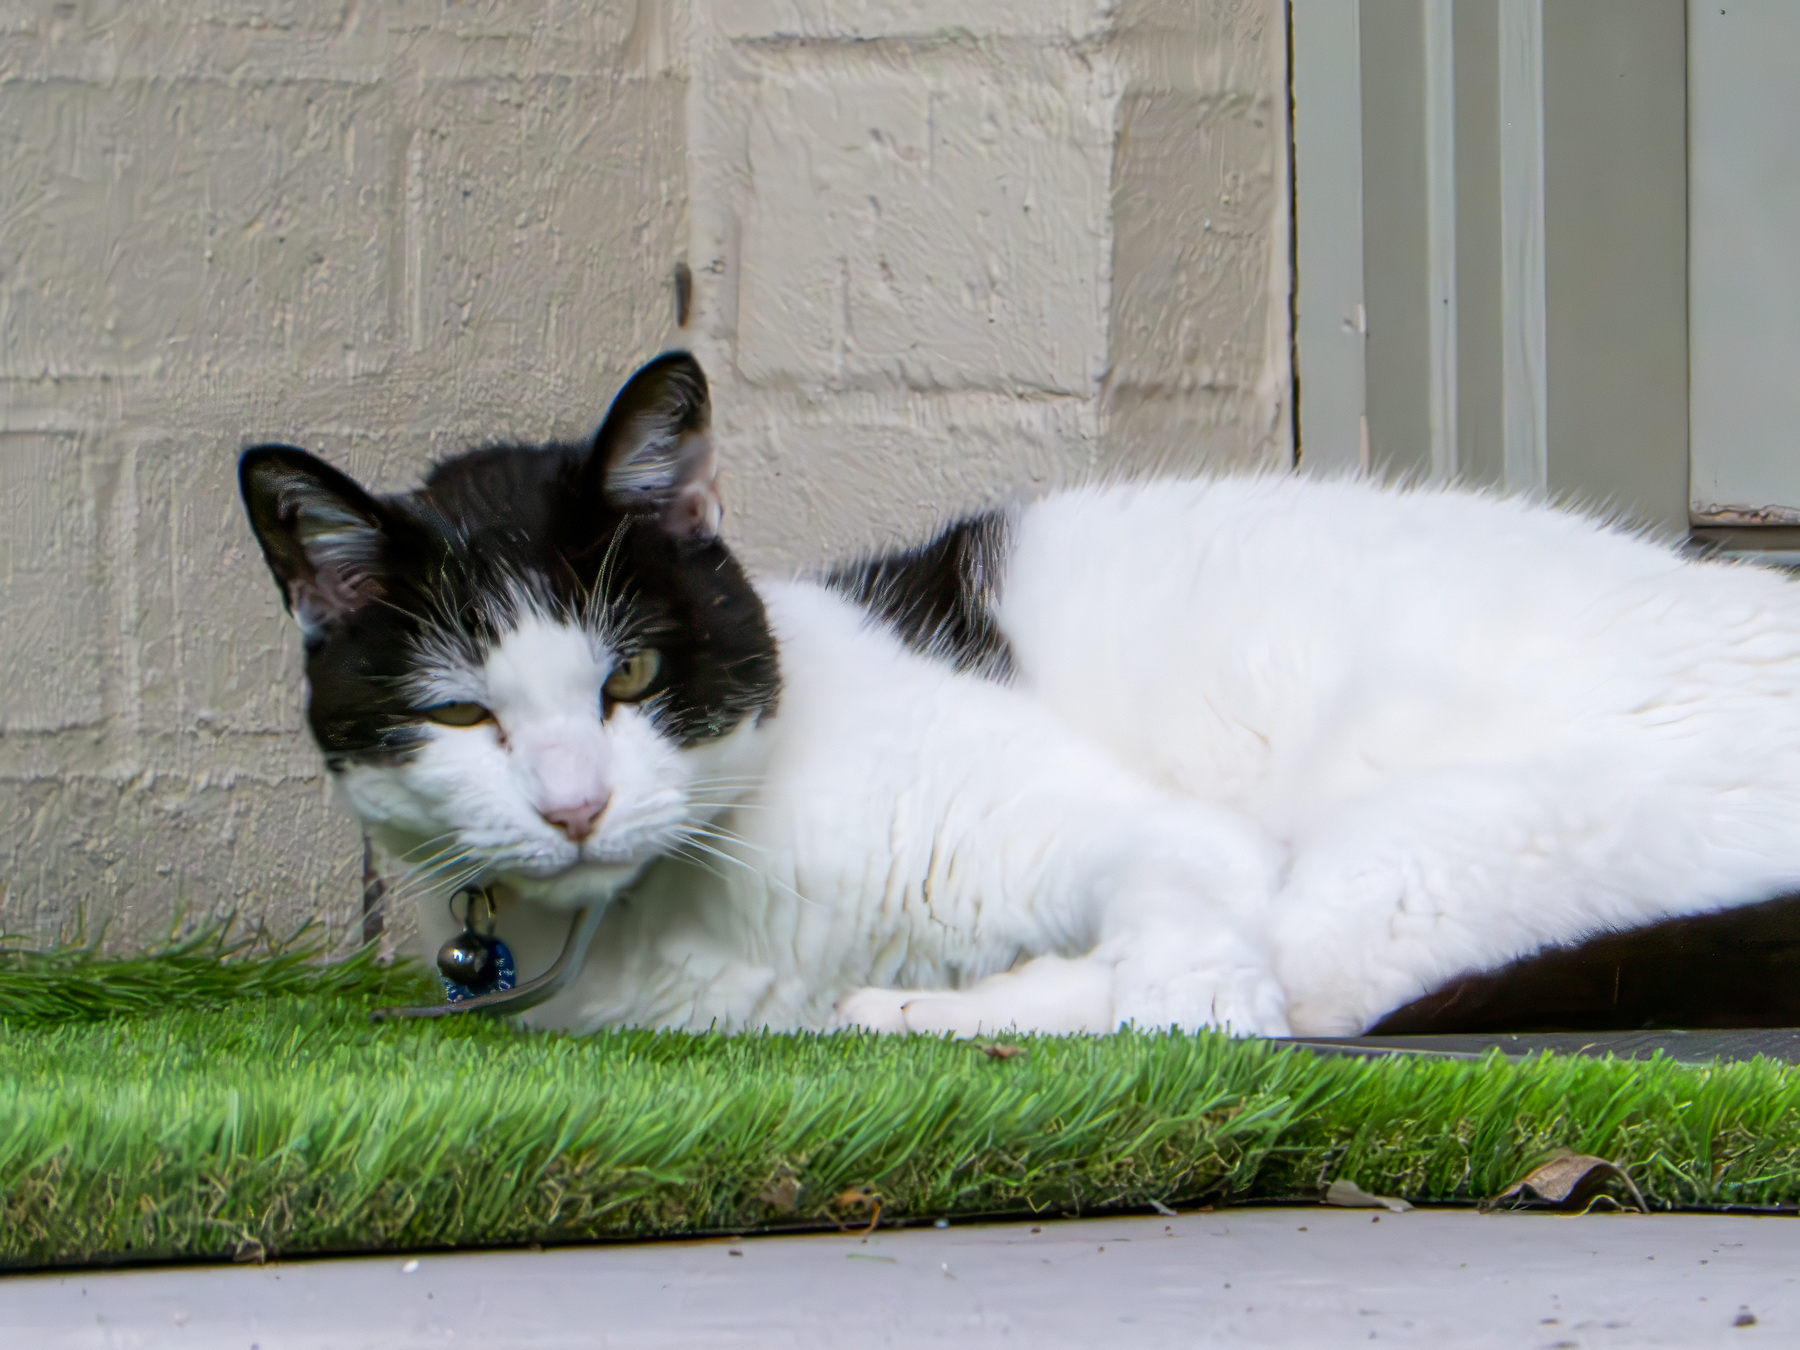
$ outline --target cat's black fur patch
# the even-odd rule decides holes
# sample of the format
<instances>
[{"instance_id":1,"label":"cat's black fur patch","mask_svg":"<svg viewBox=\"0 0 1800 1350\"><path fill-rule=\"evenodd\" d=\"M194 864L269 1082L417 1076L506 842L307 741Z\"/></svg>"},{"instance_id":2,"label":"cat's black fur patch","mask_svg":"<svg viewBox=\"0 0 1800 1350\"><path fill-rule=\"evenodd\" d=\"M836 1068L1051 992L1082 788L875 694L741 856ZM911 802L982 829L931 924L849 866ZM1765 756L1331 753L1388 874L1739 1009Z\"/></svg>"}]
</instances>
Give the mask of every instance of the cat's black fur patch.
<instances>
[{"instance_id":1,"label":"cat's black fur patch","mask_svg":"<svg viewBox=\"0 0 1800 1350\"><path fill-rule=\"evenodd\" d=\"M308 720L329 764L403 756L422 740L414 675L423 650L446 647L477 667L520 600L557 618L591 617L612 601L606 631L624 644L653 644L662 655L658 686L643 705L666 734L684 744L726 733L745 719L774 709L780 686L777 650L760 598L723 542L712 534L671 532L659 498L623 496L608 487L606 429L596 445L502 446L467 453L440 464L417 491L377 499L301 450L269 445L246 451L239 470L245 501L266 556L292 607L318 574L300 540L329 537L339 522L370 522L367 540L350 551L353 600L334 607L307 637ZM704 401L704 380L686 356L674 353L645 368L651 375L699 382L683 392Z\"/></svg>"},{"instance_id":2,"label":"cat's black fur patch","mask_svg":"<svg viewBox=\"0 0 1800 1350\"><path fill-rule=\"evenodd\" d=\"M1006 514L997 510L951 524L931 542L916 548L873 557L835 568L826 576L826 584L863 606L889 626L910 648L952 664L956 669L1003 681L1013 676L1013 653L992 612L1006 563L1009 529Z\"/></svg>"},{"instance_id":3,"label":"cat's black fur patch","mask_svg":"<svg viewBox=\"0 0 1800 1350\"><path fill-rule=\"evenodd\" d=\"M1755 904L1673 918L1623 931L1605 933L1576 944L1548 948L1492 971L1467 974L1383 1017L1366 1033L1372 1036L1560 1031L1591 1032L1649 1029L1714 1029L1800 1026L1800 895L1790 895Z\"/></svg>"}]
</instances>

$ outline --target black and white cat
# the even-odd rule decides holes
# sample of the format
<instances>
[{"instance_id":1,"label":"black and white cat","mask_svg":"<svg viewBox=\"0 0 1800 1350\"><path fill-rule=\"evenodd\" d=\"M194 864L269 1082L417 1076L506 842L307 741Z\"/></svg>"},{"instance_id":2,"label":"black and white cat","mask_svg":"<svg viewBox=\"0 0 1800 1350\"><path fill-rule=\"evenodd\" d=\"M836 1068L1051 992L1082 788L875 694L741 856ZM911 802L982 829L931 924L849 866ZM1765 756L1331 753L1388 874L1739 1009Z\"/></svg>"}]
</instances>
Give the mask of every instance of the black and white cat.
<instances>
[{"instance_id":1,"label":"black and white cat","mask_svg":"<svg viewBox=\"0 0 1800 1350\"><path fill-rule=\"evenodd\" d=\"M1777 572L1698 560L1583 516L1488 494L1270 476L1090 487L952 525L930 544L806 580L749 579L723 544L704 376L690 356L671 352L642 368L619 395L593 445L482 449L443 463L417 492L379 499L304 451L262 446L244 455L241 482L253 527L305 637L310 725L342 794L384 851L412 864L428 953L456 930L445 897L471 883L488 888L523 976L551 965L579 908L604 915L579 973L528 1018L542 1025L1086 1031L1224 1025L1244 1034L1353 1033L1448 981L1584 935L1759 901L1800 887L1800 592Z\"/></svg>"}]
</instances>

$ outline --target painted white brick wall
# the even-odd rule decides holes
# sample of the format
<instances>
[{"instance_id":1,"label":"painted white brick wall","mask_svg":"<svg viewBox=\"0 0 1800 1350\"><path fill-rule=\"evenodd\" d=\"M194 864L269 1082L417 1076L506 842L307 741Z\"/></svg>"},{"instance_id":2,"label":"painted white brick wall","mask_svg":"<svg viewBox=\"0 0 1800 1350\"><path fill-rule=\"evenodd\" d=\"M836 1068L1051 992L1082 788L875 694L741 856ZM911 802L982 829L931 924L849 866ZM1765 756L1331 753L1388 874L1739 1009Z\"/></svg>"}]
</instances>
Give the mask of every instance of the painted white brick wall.
<instances>
[{"instance_id":1,"label":"painted white brick wall","mask_svg":"<svg viewBox=\"0 0 1800 1350\"><path fill-rule=\"evenodd\" d=\"M408 483L432 457L481 440L583 435L633 364L678 341L697 350L714 379L734 537L755 564L781 567L916 530L935 517L1012 492L1144 467L1284 463L1290 458L1284 19L1281 0L632 0L586 4L534 0L10 0L0 12L0 928L42 936L84 917L123 946L234 907L288 926L313 913L347 929L356 919L359 839L329 798L299 721L298 652L234 501L234 455L253 439L294 439L382 487ZM671 277L678 260L692 266L694 313L676 330Z\"/></svg>"},{"instance_id":2,"label":"painted white brick wall","mask_svg":"<svg viewBox=\"0 0 1800 1350\"><path fill-rule=\"evenodd\" d=\"M687 129L697 313L688 338L713 374L739 545L764 566L797 565L826 550L909 537L950 510L1095 475L1291 460L1285 14L1279 0L974 0L719 0L693 7Z\"/></svg>"}]
</instances>

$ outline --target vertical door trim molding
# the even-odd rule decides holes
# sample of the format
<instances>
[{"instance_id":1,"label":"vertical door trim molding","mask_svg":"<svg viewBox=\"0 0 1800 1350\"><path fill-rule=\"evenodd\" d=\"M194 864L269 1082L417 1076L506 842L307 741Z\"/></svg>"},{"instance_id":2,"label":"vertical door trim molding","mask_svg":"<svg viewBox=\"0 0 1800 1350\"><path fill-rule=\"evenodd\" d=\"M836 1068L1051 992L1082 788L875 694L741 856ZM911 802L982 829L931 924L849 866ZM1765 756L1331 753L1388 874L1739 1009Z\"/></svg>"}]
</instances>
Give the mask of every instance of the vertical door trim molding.
<instances>
[{"instance_id":1,"label":"vertical door trim molding","mask_svg":"<svg viewBox=\"0 0 1800 1350\"><path fill-rule=\"evenodd\" d=\"M1499 13L1502 290L1502 366L1505 486L1512 490L1546 490L1548 483L1548 360L1545 283L1543 0L1501 0Z\"/></svg>"},{"instance_id":2,"label":"vertical door trim molding","mask_svg":"<svg viewBox=\"0 0 1800 1350\"><path fill-rule=\"evenodd\" d=\"M1361 14L1360 0L1291 0L1290 18L1296 279L1297 462L1305 472L1367 472L1364 273Z\"/></svg>"},{"instance_id":3,"label":"vertical door trim molding","mask_svg":"<svg viewBox=\"0 0 1800 1350\"><path fill-rule=\"evenodd\" d=\"M1423 25L1425 72L1427 260L1429 302L1429 377L1430 459L1433 478L1453 479L1460 467L1457 449L1458 428L1457 195L1454 13L1456 0L1424 0Z\"/></svg>"}]
</instances>

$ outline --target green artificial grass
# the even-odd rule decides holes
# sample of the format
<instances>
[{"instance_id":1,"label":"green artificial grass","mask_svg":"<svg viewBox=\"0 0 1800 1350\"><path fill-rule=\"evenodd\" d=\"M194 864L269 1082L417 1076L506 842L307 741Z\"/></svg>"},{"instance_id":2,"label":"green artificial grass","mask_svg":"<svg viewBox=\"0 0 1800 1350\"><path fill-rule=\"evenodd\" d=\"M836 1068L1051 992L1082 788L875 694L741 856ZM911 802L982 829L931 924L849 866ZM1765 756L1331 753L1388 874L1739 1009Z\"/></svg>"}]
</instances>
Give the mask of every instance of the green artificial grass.
<instances>
[{"instance_id":1,"label":"green artificial grass","mask_svg":"<svg viewBox=\"0 0 1800 1350\"><path fill-rule=\"evenodd\" d=\"M13 1028L47 1025L183 1007L214 1007L236 999L292 994L399 999L410 994L435 999L442 995L437 983L410 966L382 967L372 945L337 963L323 961L323 934L309 926L282 940L257 929L239 932L234 921L225 921L141 955L103 960L91 944L32 951L16 944L0 945L0 1023Z\"/></svg>"},{"instance_id":2,"label":"green artificial grass","mask_svg":"<svg viewBox=\"0 0 1800 1350\"><path fill-rule=\"evenodd\" d=\"M370 1024L375 1003L429 996L431 982L415 969L384 970L369 959L319 969L285 951L252 955L216 941L117 963L87 953L5 957L0 972L0 1264L16 1266L502 1244L868 1223L878 1198L881 1222L1031 1211L1056 1214L1179 1203L1315 1198L1333 1178L1420 1201L1468 1203L1498 1193L1557 1147L1609 1158L1627 1167L1652 1208L1786 1204L1800 1199L1800 1072L1766 1061L1707 1067L1542 1056L1526 1062L1331 1058L1208 1034L1016 1039L1026 1053L1003 1058L972 1042L859 1036L701 1036L624 1031L577 1038L470 1019Z\"/></svg>"}]
</instances>

